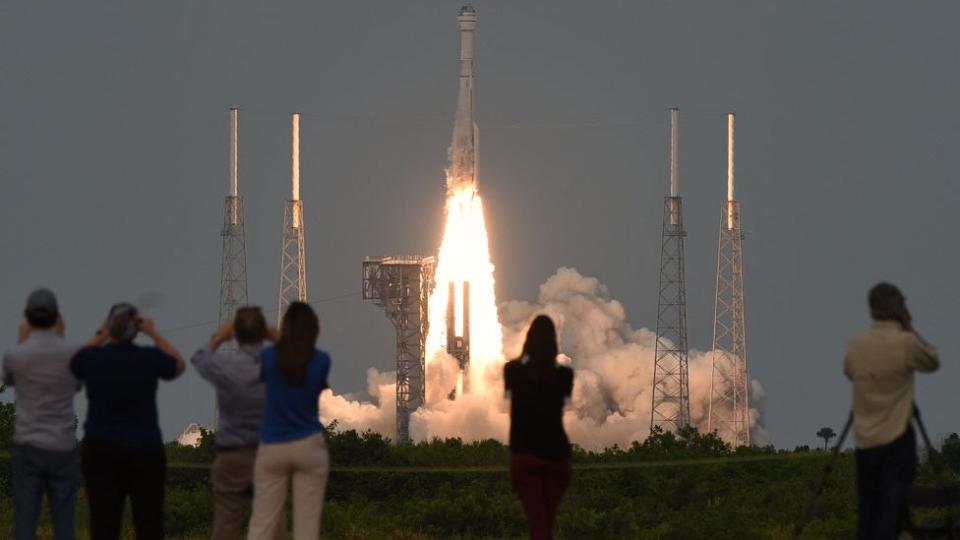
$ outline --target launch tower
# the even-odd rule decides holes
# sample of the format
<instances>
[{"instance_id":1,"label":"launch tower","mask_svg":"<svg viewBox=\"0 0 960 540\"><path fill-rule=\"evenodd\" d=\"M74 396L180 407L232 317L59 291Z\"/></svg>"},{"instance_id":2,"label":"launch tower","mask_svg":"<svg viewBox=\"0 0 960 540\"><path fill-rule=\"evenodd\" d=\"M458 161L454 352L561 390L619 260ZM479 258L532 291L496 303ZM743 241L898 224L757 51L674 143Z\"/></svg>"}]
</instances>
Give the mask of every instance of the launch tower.
<instances>
[{"instance_id":1,"label":"launch tower","mask_svg":"<svg viewBox=\"0 0 960 540\"><path fill-rule=\"evenodd\" d=\"M225 199L223 227L221 231L222 247L219 306L218 322L221 324L232 319L237 308L246 305L248 301L243 210L243 202L238 190L238 108L230 108L229 187L229 192Z\"/></svg>"},{"instance_id":2,"label":"launch tower","mask_svg":"<svg viewBox=\"0 0 960 540\"><path fill-rule=\"evenodd\" d=\"M398 442L405 444L410 442L409 423L411 414L425 402L425 343L429 327L428 314L428 300L432 290L435 261L434 257L367 257L363 263L363 298L383 307L389 320L394 324L396 331L396 424Z\"/></svg>"},{"instance_id":3,"label":"launch tower","mask_svg":"<svg viewBox=\"0 0 960 540\"><path fill-rule=\"evenodd\" d=\"M292 186L291 199L285 201L283 226L278 313L278 322L281 318L290 302L307 300L303 212L300 197L300 160L299 156L300 146L300 113L292 113L292 177Z\"/></svg>"},{"instance_id":4,"label":"launch tower","mask_svg":"<svg viewBox=\"0 0 960 540\"><path fill-rule=\"evenodd\" d=\"M678 177L679 109L673 107L670 111L670 195L664 199L664 206L660 260L657 331L652 399L651 428L658 425L668 431L674 431L690 424L688 369L687 319L684 260L684 238L686 234L683 228L681 201L678 189Z\"/></svg>"},{"instance_id":5,"label":"launch tower","mask_svg":"<svg viewBox=\"0 0 960 540\"><path fill-rule=\"evenodd\" d=\"M735 117L733 113L728 113L728 196L722 208L719 234L711 386L708 416L708 431L716 431L721 438L737 446L750 444L749 402L747 369L742 264L742 234L739 203L735 198Z\"/></svg>"}]
</instances>

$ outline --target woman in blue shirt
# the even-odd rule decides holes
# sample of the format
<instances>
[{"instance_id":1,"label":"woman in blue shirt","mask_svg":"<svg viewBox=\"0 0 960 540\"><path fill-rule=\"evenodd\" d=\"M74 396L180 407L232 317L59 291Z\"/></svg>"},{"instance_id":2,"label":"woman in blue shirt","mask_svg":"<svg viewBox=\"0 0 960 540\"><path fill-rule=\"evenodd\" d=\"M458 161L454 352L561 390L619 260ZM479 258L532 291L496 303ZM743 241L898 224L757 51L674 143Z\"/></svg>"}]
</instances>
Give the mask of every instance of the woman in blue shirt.
<instances>
[{"instance_id":1,"label":"woman in blue shirt","mask_svg":"<svg viewBox=\"0 0 960 540\"><path fill-rule=\"evenodd\" d=\"M266 390L266 401L261 423L259 446L254 468L254 500L248 538L252 540L272 539L279 519L285 521L285 506L287 490L292 478L293 486L294 540L315 540L319 537L320 521L329 467L329 457L319 416L319 395L327 387L331 360L328 354L315 348L320 326L317 316L308 304L294 301L283 316L279 339L275 346L266 348L261 353L263 378Z\"/></svg>"}]
</instances>

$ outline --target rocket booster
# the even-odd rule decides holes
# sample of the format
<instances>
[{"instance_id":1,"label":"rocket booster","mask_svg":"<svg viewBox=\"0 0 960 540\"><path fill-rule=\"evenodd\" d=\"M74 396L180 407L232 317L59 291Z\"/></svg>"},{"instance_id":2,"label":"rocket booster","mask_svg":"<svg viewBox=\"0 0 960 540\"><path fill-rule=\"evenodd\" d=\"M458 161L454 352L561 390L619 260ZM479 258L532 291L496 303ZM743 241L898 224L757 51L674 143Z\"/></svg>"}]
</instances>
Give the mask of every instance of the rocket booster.
<instances>
[{"instance_id":1,"label":"rocket booster","mask_svg":"<svg viewBox=\"0 0 960 540\"><path fill-rule=\"evenodd\" d=\"M461 40L460 65L458 100L451 146L449 152L450 167L447 172L448 191L452 192L466 186L471 186L476 190L477 180L477 167L478 133L474 117L474 88L473 65L474 35L477 18L476 10L468 5L461 8L458 17Z\"/></svg>"}]
</instances>

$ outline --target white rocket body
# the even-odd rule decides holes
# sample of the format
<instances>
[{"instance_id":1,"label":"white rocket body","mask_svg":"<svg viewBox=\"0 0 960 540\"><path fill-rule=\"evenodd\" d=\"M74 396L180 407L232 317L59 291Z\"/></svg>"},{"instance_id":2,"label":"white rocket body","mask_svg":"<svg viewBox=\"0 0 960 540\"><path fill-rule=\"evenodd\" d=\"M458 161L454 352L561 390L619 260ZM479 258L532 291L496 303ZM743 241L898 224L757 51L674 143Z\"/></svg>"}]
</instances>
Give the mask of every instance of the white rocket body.
<instances>
[{"instance_id":1,"label":"white rocket body","mask_svg":"<svg viewBox=\"0 0 960 540\"><path fill-rule=\"evenodd\" d=\"M460 10L458 21L461 37L460 68L458 100L451 146L449 152L450 167L447 171L448 191L454 191L469 186L476 190L477 180L477 163L478 133L474 116L474 81L473 66L474 34L477 18L476 11L470 6L465 6Z\"/></svg>"}]
</instances>

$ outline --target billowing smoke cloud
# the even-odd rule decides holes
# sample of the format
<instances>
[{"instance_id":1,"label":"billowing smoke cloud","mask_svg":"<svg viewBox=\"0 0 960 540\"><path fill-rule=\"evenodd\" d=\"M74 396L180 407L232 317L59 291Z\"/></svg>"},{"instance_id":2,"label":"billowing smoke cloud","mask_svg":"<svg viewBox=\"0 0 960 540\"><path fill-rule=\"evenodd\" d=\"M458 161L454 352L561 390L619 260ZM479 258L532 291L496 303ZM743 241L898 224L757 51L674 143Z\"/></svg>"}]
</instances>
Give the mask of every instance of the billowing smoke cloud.
<instances>
[{"instance_id":1,"label":"billowing smoke cloud","mask_svg":"<svg viewBox=\"0 0 960 540\"><path fill-rule=\"evenodd\" d=\"M499 316L503 329L503 350L507 358L517 357L521 349L526 327L536 314L548 314L557 325L563 362L569 362L575 371L574 393L563 421L572 441L588 449L600 449L614 445L627 446L633 441L646 439L650 424L655 334L647 329L633 330L628 323L623 305L610 297L606 287L595 278L583 276L572 268L561 268L542 285L536 302L510 301L501 304ZM437 437L458 437L468 440L492 438L506 441L509 427L509 406L503 395L500 369L492 369L484 374L490 394L467 394L452 401L446 398L456 379L455 359L439 357L429 363L427 404L412 415L410 430L415 441ZM368 391L373 398L372 402L357 402L346 396L324 396L322 407L325 421L336 418L342 427L360 429L373 429L391 437L395 435L394 417L395 409L392 375L369 370ZM711 356L709 352L689 351L689 376L692 424L705 432L710 391ZM751 383L751 413L752 439L755 444L764 444L770 439L759 423L764 392L759 382L754 379Z\"/></svg>"},{"instance_id":2,"label":"billowing smoke cloud","mask_svg":"<svg viewBox=\"0 0 960 540\"><path fill-rule=\"evenodd\" d=\"M372 430L395 440L396 436L395 416L396 404L395 372L382 373L370 367L367 371L367 386L366 395L336 394L326 390L322 395L320 402L322 421L326 424L337 421L337 429L354 429L358 431Z\"/></svg>"}]
</instances>

